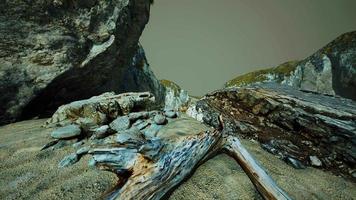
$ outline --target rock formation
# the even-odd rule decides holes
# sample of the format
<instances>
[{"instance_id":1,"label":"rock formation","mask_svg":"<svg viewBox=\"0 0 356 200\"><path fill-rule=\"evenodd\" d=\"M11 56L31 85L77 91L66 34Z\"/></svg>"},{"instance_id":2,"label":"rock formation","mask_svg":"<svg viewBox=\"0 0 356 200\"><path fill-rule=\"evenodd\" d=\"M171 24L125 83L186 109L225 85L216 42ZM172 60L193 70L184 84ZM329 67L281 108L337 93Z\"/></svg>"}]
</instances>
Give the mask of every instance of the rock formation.
<instances>
[{"instance_id":1,"label":"rock formation","mask_svg":"<svg viewBox=\"0 0 356 200\"><path fill-rule=\"evenodd\" d=\"M21 119L25 119L37 116L49 116L61 105L76 100L83 99L106 92L150 91L160 100L164 90L149 68L142 48L138 43L139 38L149 18L150 1L142 0L90 0L86 1L70 0L60 0L46 1L42 0L28 1L14 0L16 1L0 1L0 124L6 123Z\"/></svg>"},{"instance_id":2,"label":"rock formation","mask_svg":"<svg viewBox=\"0 0 356 200\"><path fill-rule=\"evenodd\" d=\"M165 90L165 103L164 108L167 110L186 110L188 106L188 105L191 101L191 97L189 96L187 91L184 90L179 86L175 83L171 81L167 80L160 80L161 84L164 86Z\"/></svg>"},{"instance_id":3,"label":"rock formation","mask_svg":"<svg viewBox=\"0 0 356 200\"><path fill-rule=\"evenodd\" d=\"M174 110L163 112L149 109L153 102L152 95L148 94L141 94L129 93L116 96L112 94L106 94L86 100L79 101L60 107L47 124L64 126L54 131L51 135L55 140L44 146L42 150L55 147L60 141L76 138L81 142L90 143L90 145L80 148L76 152L66 156L58 164L59 168L67 167L78 162L82 155L89 153L94 156L89 164L116 173L121 180L118 188L107 195L107 199L160 199L187 178L195 168L217 153L224 151L236 159L249 176L256 188L265 199L290 199L286 193L277 185L257 161L250 155L230 129L225 129L223 119L219 117L219 127L215 130L209 130L195 134L158 135L159 130L173 119L180 116ZM90 129L84 129L88 125L79 122L90 121L92 125ZM114 112L107 112L114 104ZM98 121L96 116L103 116ZM115 117L109 117L115 112ZM117 112L121 110L127 112Z\"/></svg>"},{"instance_id":4,"label":"rock formation","mask_svg":"<svg viewBox=\"0 0 356 200\"><path fill-rule=\"evenodd\" d=\"M336 95L356 100L356 90L354 89L356 86L356 32L350 32L342 35L309 57L301 61L294 61L285 63L273 68L257 71L240 76L226 83L226 87L244 86L256 83L267 82L274 82L289 85L304 90L316 92L324 94Z\"/></svg>"},{"instance_id":5,"label":"rock formation","mask_svg":"<svg viewBox=\"0 0 356 200\"><path fill-rule=\"evenodd\" d=\"M225 120L225 129L242 137L258 140L267 151L276 155L291 165L296 168L305 168L305 166L314 166L332 171L337 174L341 174L348 177L353 177L356 160L356 105L354 101L339 97L335 97L297 90L289 86L284 86L276 84L260 84L260 85L238 88L234 88L219 90L207 95L189 108L187 113L197 119L213 127L220 127L219 116L222 115Z\"/></svg>"}]
</instances>

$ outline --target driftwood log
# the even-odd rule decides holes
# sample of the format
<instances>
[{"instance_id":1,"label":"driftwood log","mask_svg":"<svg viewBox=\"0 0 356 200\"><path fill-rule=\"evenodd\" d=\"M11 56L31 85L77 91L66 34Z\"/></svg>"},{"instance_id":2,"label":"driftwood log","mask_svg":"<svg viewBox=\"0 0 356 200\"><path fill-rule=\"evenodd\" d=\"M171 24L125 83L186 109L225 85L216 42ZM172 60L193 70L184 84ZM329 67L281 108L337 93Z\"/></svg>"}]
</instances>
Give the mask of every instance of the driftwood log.
<instances>
[{"instance_id":1,"label":"driftwood log","mask_svg":"<svg viewBox=\"0 0 356 200\"><path fill-rule=\"evenodd\" d=\"M66 167L78 161L83 154L88 153L92 155L91 164L96 166L100 169L110 171L118 175L120 181L115 189L108 193L104 198L109 199L146 199L161 199L191 175L197 167L218 153L226 153L234 157L249 177L261 195L266 199L290 199L287 195L272 179L263 168L248 152L241 144L235 133L226 129L222 117L219 118L219 126L215 129L204 129L205 131L186 134L158 134L160 129L165 125L180 116L174 111L148 111L154 103L154 97L149 93L131 93L116 95L112 92L85 100L74 102L60 107L51 119L47 121L46 126L64 126L52 132L51 136L57 140L44 146L44 150L63 141L75 138L90 145L82 148L60 161L59 167Z\"/></svg>"},{"instance_id":2,"label":"driftwood log","mask_svg":"<svg viewBox=\"0 0 356 200\"><path fill-rule=\"evenodd\" d=\"M148 139L133 137L123 143L117 142L112 142L111 145L105 144L105 148L95 147L88 153L92 154L97 166L102 169L114 172L119 175L123 181L120 183L120 187L106 195L106 199L160 199L168 193L191 175L198 166L206 161L213 156L221 152L225 152L232 156L241 166L264 199L290 199L286 193L278 186L262 167L248 152L242 145L237 137L222 130L210 130L193 135L171 138L158 138Z\"/></svg>"},{"instance_id":3,"label":"driftwood log","mask_svg":"<svg viewBox=\"0 0 356 200\"><path fill-rule=\"evenodd\" d=\"M336 174L349 178L354 181L356 180L353 174L356 164L356 102L352 100L309 92L297 90L290 87L273 84L263 84L244 88L235 88L219 90L207 95L196 103L193 110L196 110L195 118L213 127L219 127L219 116L222 115L224 119L226 127L231 133L237 133L240 137L257 140L261 143L262 148L275 155L290 165L296 168L304 168L310 166L330 171Z\"/></svg>"}]
</instances>

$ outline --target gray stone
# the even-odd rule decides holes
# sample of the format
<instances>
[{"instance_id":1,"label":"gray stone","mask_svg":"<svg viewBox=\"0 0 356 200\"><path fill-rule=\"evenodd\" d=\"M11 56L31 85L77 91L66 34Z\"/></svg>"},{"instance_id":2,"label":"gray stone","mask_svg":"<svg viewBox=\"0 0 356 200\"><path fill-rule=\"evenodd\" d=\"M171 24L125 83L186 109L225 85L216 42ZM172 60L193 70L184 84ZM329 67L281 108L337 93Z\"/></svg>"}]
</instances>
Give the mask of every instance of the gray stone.
<instances>
[{"instance_id":1,"label":"gray stone","mask_svg":"<svg viewBox=\"0 0 356 200\"><path fill-rule=\"evenodd\" d=\"M25 1L1 1L0 12L0 86L0 117L0 124L25 118L29 118L53 111L64 103L96 95L109 91L118 91L122 92L135 91L150 91L163 102L164 94L164 88L155 77L146 60L143 49L138 43L139 38L149 18L149 12L150 2L145 0L96 0L89 4L84 1L53 0L49 1L38 0L29 2Z\"/></svg>"},{"instance_id":2,"label":"gray stone","mask_svg":"<svg viewBox=\"0 0 356 200\"><path fill-rule=\"evenodd\" d=\"M175 111L169 110L171 111L165 111L165 113L164 113L166 117L171 118L176 118L177 117L177 113Z\"/></svg>"},{"instance_id":3,"label":"gray stone","mask_svg":"<svg viewBox=\"0 0 356 200\"><path fill-rule=\"evenodd\" d=\"M74 154L71 154L63 158L58 165L59 168L67 167L72 165L76 163L79 159L77 154L73 153Z\"/></svg>"},{"instance_id":4,"label":"gray stone","mask_svg":"<svg viewBox=\"0 0 356 200\"><path fill-rule=\"evenodd\" d=\"M305 169L306 167L298 160L294 158L290 157L286 157L285 159L286 163L297 169Z\"/></svg>"},{"instance_id":5,"label":"gray stone","mask_svg":"<svg viewBox=\"0 0 356 200\"><path fill-rule=\"evenodd\" d=\"M130 127L130 120L128 116L121 116L123 117L119 117L112 122L111 122L109 126L110 126L110 128L118 132L129 129Z\"/></svg>"},{"instance_id":6,"label":"gray stone","mask_svg":"<svg viewBox=\"0 0 356 200\"><path fill-rule=\"evenodd\" d=\"M159 131L163 126L163 125L152 124L146 129L145 129L143 133L146 138L151 138L156 137L156 136Z\"/></svg>"},{"instance_id":7,"label":"gray stone","mask_svg":"<svg viewBox=\"0 0 356 200\"><path fill-rule=\"evenodd\" d=\"M104 138L105 137L109 134L108 132L110 127L107 125L105 125L100 127L96 129L95 129L92 137L96 139Z\"/></svg>"},{"instance_id":8,"label":"gray stone","mask_svg":"<svg viewBox=\"0 0 356 200\"><path fill-rule=\"evenodd\" d=\"M320 160L317 156L309 156L310 162L312 166L318 167L322 166L322 162Z\"/></svg>"},{"instance_id":9,"label":"gray stone","mask_svg":"<svg viewBox=\"0 0 356 200\"><path fill-rule=\"evenodd\" d=\"M128 117L129 117L131 121L135 121L139 119L144 119L149 117L149 112L145 111L141 111L143 112L134 112L129 114Z\"/></svg>"},{"instance_id":10,"label":"gray stone","mask_svg":"<svg viewBox=\"0 0 356 200\"><path fill-rule=\"evenodd\" d=\"M77 125L67 125L69 126L62 127L57 129L51 133L51 136L56 139L65 139L75 137L80 135L81 134L81 130L79 126Z\"/></svg>"},{"instance_id":11,"label":"gray stone","mask_svg":"<svg viewBox=\"0 0 356 200\"><path fill-rule=\"evenodd\" d=\"M77 149L78 148L85 143L82 141L80 141L75 143L71 146Z\"/></svg>"},{"instance_id":12,"label":"gray stone","mask_svg":"<svg viewBox=\"0 0 356 200\"><path fill-rule=\"evenodd\" d=\"M158 115L154 116L153 121L154 119L154 122L158 125L162 125L166 123L166 121L167 121L165 116L161 114L156 114Z\"/></svg>"},{"instance_id":13,"label":"gray stone","mask_svg":"<svg viewBox=\"0 0 356 200\"><path fill-rule=\"evenodd\" d=\"M131 128L131 129L124 131L120 131L122 132L118 133L115 139L116 141L117 142L121 144L128 143L137 143L141 141L142 141L143 138L139 135L141 134L137 128Z\"/></svg>"},{"instance_id":14,"label":"gray stone","mask_svg":"<svg viewBox=\"0 0 356 200\"><path fill-rule=\"evenodd\" d=\"M80 156L86 154L87 154L90 149L90 147L86 146L84 147L83 147L77 150L76 153L79 157Z\"/></svg>"}]
</instances>

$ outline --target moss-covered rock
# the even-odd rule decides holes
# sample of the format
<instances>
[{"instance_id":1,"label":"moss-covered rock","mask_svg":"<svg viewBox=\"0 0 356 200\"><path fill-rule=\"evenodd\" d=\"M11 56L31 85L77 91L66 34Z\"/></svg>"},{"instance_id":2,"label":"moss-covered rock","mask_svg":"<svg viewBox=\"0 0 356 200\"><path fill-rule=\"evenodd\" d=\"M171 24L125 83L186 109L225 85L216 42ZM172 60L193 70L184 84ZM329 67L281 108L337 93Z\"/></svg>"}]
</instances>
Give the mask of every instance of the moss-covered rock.
<instances>
[{"instance_id":1,"label":"moss-covered rock","mask_svg":"<svg viewBox=\"0 0 356 200\"><path fill-rule=\"evenodd\" d=\"M304 90L330 95L337 95L355 100L356 100L356 31L343 34L309 57L299 62L295 61L284 63L274 68L270 68L248 73L237 77L229 81L225 84L225 87L237 87L266 82L274 82L289 85Z\"/></svg>"},{"instance_id":2,"label":"moss-covered rock","mask_svg":"<svg viewBox=\"0 0 356 200\"><path fill-rule=\"evenodd\" d=\"M256 83L273 81L280 82L286 77L289 77L296 68L298 64L299 61L291 61L282 64L276 67L269 68L256 71L248 73L244 75L239 76L229 81L225 84L225 87L238 87Z\"/></svg>"}]
</instances>

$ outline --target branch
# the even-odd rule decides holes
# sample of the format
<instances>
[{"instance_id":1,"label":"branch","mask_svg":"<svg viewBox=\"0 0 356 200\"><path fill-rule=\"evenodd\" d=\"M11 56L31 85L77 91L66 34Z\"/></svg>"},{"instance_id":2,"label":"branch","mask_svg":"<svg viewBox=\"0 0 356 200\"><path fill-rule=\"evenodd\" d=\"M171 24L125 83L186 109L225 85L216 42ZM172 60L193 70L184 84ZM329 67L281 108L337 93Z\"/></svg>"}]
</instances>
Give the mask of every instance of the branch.
<instances>
[{"instance_id":1,"label":"branch","mask_svg":"<svg viewBox=\"0 0 356 200\"><path fill-rule=\"evenodd\" d=\"M224 150L226 150L228 154L235 158L236 161L238 162L262 196L264 199L273 200L287 200L291 199L275 182L267 173L263 168L242 145L238 138L233 136L227 136L225 145L224 146Z\"/></svg>"}]
</instances>

